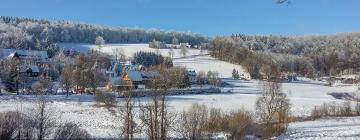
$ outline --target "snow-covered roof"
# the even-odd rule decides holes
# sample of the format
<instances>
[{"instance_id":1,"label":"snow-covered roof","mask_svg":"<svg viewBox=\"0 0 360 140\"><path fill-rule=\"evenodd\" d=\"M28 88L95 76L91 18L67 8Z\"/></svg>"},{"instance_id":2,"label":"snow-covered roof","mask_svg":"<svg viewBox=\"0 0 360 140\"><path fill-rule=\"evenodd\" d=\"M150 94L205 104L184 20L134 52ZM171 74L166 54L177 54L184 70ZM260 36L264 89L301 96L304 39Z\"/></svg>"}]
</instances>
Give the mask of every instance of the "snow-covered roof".
<instances>
[{"instance_id":1,"label":"snow-covered roof","mask_svg":"<svg viewBox=\"0 0 360 140\"><path fill-rule=\"evenodd\" d=\"M15 56L20 58L37 59L45 60L48 59L48 55L46 51L40 51L28 50L24 50L8 49L0 49L0 58L9 57L13 57Z\"/></svg>"},{"instance_id":2,"label":"snow-covered roof","mask_svg":"<svg viewBox=\"0 0 360 140\"><path fill-rule=\"evenodd\" d=\"M144 71L146 72L141 72L142 77L146 79L157 77L160 77L161 76L159 72L155 71Z\"/></svg>"},{"instance_id":3,"label":"snow-covered roof","mask_svg":"<svg viewBox=\"0 0 360 140\"><path fill-rule=\"evenodd\" d=\"M116 77L108 79L110 80L112 85L116 86L120 86L122 83L122 79L118 77Z\"/></svg>"},{"instance_id":4,"label":"snow-covered roof","mask_svg":"<svg viewBox=\"0 0 360 140\"><path fill-rule=\"evenodd\" d=\"M127 73L129 79L133 81L142 81L143 79L141 73L138 71L133 70L129 70L125 72Z\"/></svg>"},{"instance_id":5,"label":"snow-covered roof","mask_svg":"<svg viewBox=\"0 0 360 140\"><path fill-rule=\"evenodd\" d=\"M33 71L31 72L35 72L39 73L40 71L38 66L29 66L29 68Z\"/></svg>"}]
</instances>

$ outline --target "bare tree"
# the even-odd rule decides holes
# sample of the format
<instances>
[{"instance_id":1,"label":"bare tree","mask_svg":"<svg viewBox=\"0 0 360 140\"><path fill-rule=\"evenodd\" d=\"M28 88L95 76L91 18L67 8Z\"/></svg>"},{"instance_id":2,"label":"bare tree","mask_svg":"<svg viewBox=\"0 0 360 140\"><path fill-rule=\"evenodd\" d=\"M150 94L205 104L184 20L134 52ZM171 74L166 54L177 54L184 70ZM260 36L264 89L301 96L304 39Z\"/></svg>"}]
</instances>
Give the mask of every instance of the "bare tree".
<instances>
[{"instance_id":1,"label":"bare tree","mask_svg":"<svg viewBox=\"0 0 360 140\"><path fill-rule=\"evenodd\" d=\"M206 84L206 73L204 71L200 71L197 76L197 82L201 87Z\"/></svg>"},{"instance_id":2,"label":"bare tree","mask_svg":"<svg viewBox=\"0 0 360 140\"><path fill-rule=\"evenodd\" d=\"M1 68L0 72L1 70L0 76L3 81L4 85L6 91L12 91L10 92L16 91L18 94L19 92L19 79L21 79L21 76L19 72L20 68L20 61L17 59L3 59L0 66Z\"/></svg>"},{"instance_id":3,"label":"bare tree","mask_svg":"<svg viewBox=\"0 0 360 140\"><path fill-rule=\"evenodd\" d=\"M168 79L166 73L163 68L159 68L160 72L163 76L156 77L151 80L150 86L152 90L148 95L150 99L150 101L144 105L141 106L140 111L141 109L140 119L145 129L146 134L148 135L149 139L154 140L159 140L157 139L165 140L167 137L168 132L171 127L173 122L173 118L171 113L168 111L166 101L167 103L166 97L168 93Z\"/></svg>"},{"instance_id":4,"label":"bare tree","mask_svg":"<svg viewBox=\"0 0 360 140\"><path fill-rule=\"evenodd\" d=\"M174 44L178 44L179 42L179 40L175 37L174 36L171 43Z\"/></svg>"},{"instance_id":5,"label":"bare tree","mask_svg":"<svg viewBox=\"0 0 360 140\"><path fill-rule=\"evenodd\" d=\"M194 104L193 103L188 111L183 111L183 112L180 116L178 127L179 127L177 131L181 134L184 139L196 140L200 139L204 139L205 135L206 121L208 117L208 113L207 108L205 105Z\"/></svg>"},{"instance_id":6,"label":"bare tree","mask_svg":"<svg viewBox=\"0 0 360 140\"><path fill-rule=\"evenodd\" d=\"M354 98L354 99L356 103L355 107L356 115L359 116L360 116L360 90L359 92L360 88L359 86L357 91L353 93L354 95L353 94Z\"/></svg>"},{"instance_id":7,"label":"bare tree","mask_svg":"<svg viewBox=\"0 0 360 140\"><path fill-rule=\"evenodd\" d=\"M133 96L131 91L124 93L123 107L121 108L120 109L120 113L122 120L122 126L121 128L123 137L122 138L126 140L130 140L134 139L134 135L137 131L137 125L135 122L135 113L134 111L135 103L132 96Z\"/></svg>"},{"instance_id":8,"label":"bare tree","mask_svg":"<svg viewBox=\"0 0 360 140\"><path fill-rule=\"evenodd\" d=\"M67 66L66 65L62 71L60 78L60 82L62 86L66 91L66 96L70 95L69 94L69 92L73 85L73 70L72 66L68 65Z\"/></svg>"},{"instance_id":9,"label":"bare tree","mask_svg":"<svg viewBox=\"0 0 360 140\"><path fill-rule=\"evenodd\" d=\"M93 94L97 94L96 93L97 90L96 90L98 86L106 80L105 75L102 73L97 69L92 69L88 70L85 70L84 73L85 74L84 79L85 84L86 82L87 87L91 87L92 89Z\"/></svg>"},{"instance_id":10,"label":"bare tree","mask_svg":"<svg viewBox=\"0 0 360 140\"><path fill-rule=\"evenodd\" d=\"M170 58L173 58L175 53L173 48L169 48L168 50L168 54Z\"/></svg>"},{"instance_id":11,"label":"bare tree","mask_svg":"<svg viewBox=\"0 0 360 140\"><path fill-rule=\"evenodd\" d=\"M51 94L52 92L52 90L54 85L50 77L44 76L40 76L40 79L38 83L33 84L31 88L32 88L33 92L38 95L44 95Z\"/></svg>"},{"instance_id":12,"label":"bare tree","mask_svg":"<svg viewBox=\"0 0 360 140\"><path fill-rule=\"evenodd\" d=\"M265 81L260 83L261 91L262 92L258 98L257 97L256 106L255 105L256 109L257 118L258 116L260 121L263 125L263 132L265 137L268 137L280 135L283 131L285 131L289 122L290 116L290 105L289 100L286 96L285 94L281 93L281 84L275 81L269 82L270 81Z\"/></svg>"},{"instance_id":13,"label":"bare tree","mask_svg":"<svg viewBox=\"0 0 360 140\"><path fill-rule=\"evenodd\" d=\"M53 115L54 115L50 108L48 104L48 100L46 99L45 95L37 95L38 97L37 102L33 111L31 112L30 117L35 121L35 125L37 137L38 140L42 140L47 138L51 133L53 129L55 121L53 120L55 119Z\"/></svg>"},{"instance_id":14,"label":"bare tree","mask_svg":"<svg viewBox=\"0 0 360 140\"><path fill-rule=\"evenodd\" d=\"M186 46L181 46L180 51L180 55L184 57L186 57L186 56L188 52L188 50Z\"/></svg>"},{"instance_id":15,"label":"bare tree","mask_svg":"<svg viewBox=\"0 0 360 140\"><path fill-rule=\"evenodd\" d=\"M218 72L208 71L206 77L207 75L207 79L209 83L210 84L214 86L218 86L220 82L219 73Z\"/></svg>"},{"instance_id":16,"label":"bare tree","mask_svg":"<svg viewBox=\"0 0 360 140\"><path fill-rule=\"evenodd\" d=\"M12 139L14 134L15 134L18 129L19 125L18 121L20 121L16 118L19 118L19 113L17 112L4 112L0 113L0 139Z\"/></svg>"},{"instance_id":17,"label":"bare tree","mask_svg":"<svg viewBox=\"0 0 360 140\"><path fill-rule=\"evenodd\" d=\"M126 55L123 49L121 48L116 48L114 49L113 50L113 55L115 55L115 59L118 61L125 61L126 59Z\"/></svg>"}]
</instances>

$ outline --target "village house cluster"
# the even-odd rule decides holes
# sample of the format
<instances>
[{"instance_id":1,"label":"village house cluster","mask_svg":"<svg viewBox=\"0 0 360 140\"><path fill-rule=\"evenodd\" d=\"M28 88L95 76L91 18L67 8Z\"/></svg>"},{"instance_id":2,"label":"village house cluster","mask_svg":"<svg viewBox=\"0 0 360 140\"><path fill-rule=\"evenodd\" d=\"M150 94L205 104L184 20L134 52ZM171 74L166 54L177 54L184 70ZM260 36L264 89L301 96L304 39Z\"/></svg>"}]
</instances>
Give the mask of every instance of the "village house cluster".
<instances>
[{"instance_id":1,"label":"village house cluster","mask_svg":"<svg viewBox=\"0 0 360 140\"><path fill-rule=\"evenodd\" d=\"M10 79L15 79L14 83L10 91L17 92L20 90L24 90L32 87L33 84L39 82L40 78L45 77L50 78L53 82L60 83L56 88L61 88L53 90L58 93L63 93L66 91L62 88L61 77L58 73L56 77L52 77L53 74L50 71L50 67L53 68L52 60L46 51L25 50L7 49L0 49L1 60L5 60L11 63L16 67L15 71L11 73ZM109 68L99 67L97 61L90 69L96 69L98 75L104 75L106 80L104 84L99 85L100 87L105 86L108 91L115 91L113 92L132 90L144 90L150 88L150 81L156 78L163 79L164 77L159 71L143 66L144 65L133 64L129 61L121 61L113 59L108 59L110 62ZM81 53L73 50L61 50L60 52L66 57L72 59L70 63L72 63L73 67L72 73L76 73L79 69L75 64L77 60L73 59ZM184 68L187 80L188 80L189 84L197 84L198 77L196 71L192 69L186 69ZM82 86L76 82L69 91L72 93L84 93L87 87ZM59 67L60 71L64 70L65 64L60 64ZM3 81L7 80L2 77ZM87 52L91 54L93 52Z\"/></svg>"},{"instance_id":2,"label":"village house cluster","mask_svg":"<svg viewBox=\"0 0 360 140\"><path fill-rule=\"evenodd\" d=\"M0 49L0 58L3 59L9 59L18 60L20 63L17 68L18 72L21 74L23 74L29 77L35 77L39 76L40 72L40 69L45 69L48 62L48 56L46 51L34 51L26 50L6 49Z\"/></svg>"},{"instance_id":3,"label":"village house cluster","mask_svg":"<svg viewBox=\"0 0 360 140\"><path fill-rule=\"evenodd\" d=\"M105 72L108 79L109 79L106 85L106 89L113 91L134 90L143 90L149 87L151 80L157 78L161 80L161 79L166 78L158 71L154 70L150 70L144 66L140 65L133 65L129 62L113 62L110 67ZM188 79L191 84L196 84L197 79L197 75L195 71L196 70L186 69L186 75Z\"/></svg>"}]
</instances>

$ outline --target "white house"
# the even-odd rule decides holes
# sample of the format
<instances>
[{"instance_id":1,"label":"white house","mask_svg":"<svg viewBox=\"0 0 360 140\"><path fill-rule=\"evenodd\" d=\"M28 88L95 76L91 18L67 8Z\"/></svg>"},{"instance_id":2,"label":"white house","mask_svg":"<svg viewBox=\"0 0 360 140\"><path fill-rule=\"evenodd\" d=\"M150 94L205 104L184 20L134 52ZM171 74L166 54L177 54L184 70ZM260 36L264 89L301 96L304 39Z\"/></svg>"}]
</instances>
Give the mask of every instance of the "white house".
<instances>
[{"instance_id":1,"label":"white house","mask_svg":"<svg viewBox=\"0 0 360 140\"><path fill-rule=\"evenodd\" d=\"M242 73L244 74L241 74L240 78L244 80L249 80L247 81L251 80L251 76L250 73L246 72Z\"/></svg>"},{"instance_id":2,"label":"white house","mask_svg":"<svg viewBox=\"0 0 360 140\"><path fill-rule=\"evenodd\" d=\"M46 51L42 51L26 50L7 49L0 49L0 58L19 58L20 60L24 60L28 61L37 62L41 63L48 62L48 55Z\"/></svg>"},{"instance_id":3,"label":"white house","mask_svg":"<svg viewBox=\"0 0 360 140\"><path fill-rule=\"evenodd\" d=\"M180 43L180 47L184 46L188 48L191 48L191 45L188 43Z\"/></svg>"},{"instance_id":4,"label":"white house","mask_svg":"<svg viewBox=\"0 0 360 140\"><path fill-rule=\"evenodd\" d=\"M189 78L190 83L192 84L197 83L197 75L196 71L191 69L187 69L187 74Z\"/></svg>"}]
</instances>

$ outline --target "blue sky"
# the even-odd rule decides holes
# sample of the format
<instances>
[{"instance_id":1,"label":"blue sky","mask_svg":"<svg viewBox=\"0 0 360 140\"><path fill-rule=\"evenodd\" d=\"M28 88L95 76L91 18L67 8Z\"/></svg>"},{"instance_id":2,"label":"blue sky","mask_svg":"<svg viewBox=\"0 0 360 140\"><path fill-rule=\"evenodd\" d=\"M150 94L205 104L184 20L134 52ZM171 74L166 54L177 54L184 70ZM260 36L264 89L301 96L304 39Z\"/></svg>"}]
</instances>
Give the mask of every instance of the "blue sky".
<instances>
[{"instance_id":1,"label":"blue sky","mask_svg":"<svg viewBox=\"0 0 360 140\"><path fill-rule=\"evenodd\" d=\"M220 35L228 35L232 33L237 33L263 35L275 34L276 35L299 35L330 34L338 32L351 32L360 31L360 0L292 0L291 5L277 5L274 0L0 0L1 5L0 10L0 15L5 16L31 17L45 19L59 19L119 27L139 27L147 29L152 28L157 28L165 30L188 31L194 32L209 36Z\"/></svg>"}]
</instances>

